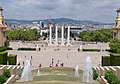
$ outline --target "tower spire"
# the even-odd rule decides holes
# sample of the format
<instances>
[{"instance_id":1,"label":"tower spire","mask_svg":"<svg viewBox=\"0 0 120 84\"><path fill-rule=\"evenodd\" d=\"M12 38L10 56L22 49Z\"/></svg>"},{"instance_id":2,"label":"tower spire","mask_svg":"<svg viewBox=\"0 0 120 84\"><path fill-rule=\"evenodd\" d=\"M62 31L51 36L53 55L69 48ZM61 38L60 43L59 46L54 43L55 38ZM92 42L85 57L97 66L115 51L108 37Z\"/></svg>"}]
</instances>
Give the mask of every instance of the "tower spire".
<instances>
[{"instance_id":1,"label":"tower spire","mask_svg":"<svg viewBox=\"0 0 120 84\"><path fill-rule=\"evenodd\" d=\"M115 38L119 40L120 40L120 35L119 37L120 33L120 8L116 10L117 14L115 21L115 25L113 27L113 38Z\"/></svg>"},{"instance_id":2,"label":"tower spire","mask_svg":"<svg viewBox=\"0 0 120 84\"><path fill-rule=\"evenodd\" d=\"M3 11L4 10L3 7L0 6L0 47L5 46L6 36L6 32L5 34L7 26L4 24L4 20Z\"/></svg>"},{"instance_id":3,"label":"tower spire","mask_svg":"<svg viewBox=\"0 0 120 84\"><path fill-rule=\"evenodd\" d=\"M3 24L4 26L4 21L3 10L4 10L3 7L0 6L0 24Z\"/></svg>"}]
</instances>

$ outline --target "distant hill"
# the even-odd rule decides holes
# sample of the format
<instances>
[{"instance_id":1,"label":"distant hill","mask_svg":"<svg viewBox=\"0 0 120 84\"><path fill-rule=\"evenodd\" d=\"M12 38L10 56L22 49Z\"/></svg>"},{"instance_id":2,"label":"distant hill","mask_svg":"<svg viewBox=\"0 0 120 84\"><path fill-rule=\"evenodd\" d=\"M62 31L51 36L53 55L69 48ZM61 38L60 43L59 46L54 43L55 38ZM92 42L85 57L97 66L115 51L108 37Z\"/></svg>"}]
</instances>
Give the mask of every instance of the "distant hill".
<instances>
[{"instance_id":1,"label":"distant hill","mask_svg":"<svg viewBox=\"0 0 120 84\"><path fill-rule=\"evenodd\" d=\"M70 19L68 18L59 18L55 19L50 19L52 23L59 24L73 24L74 26L74 24L78 25L76 24L80 25L80 24L84 25L88 24L95 25L112 25L115 23L106 23L100 22L96 22L89 20L82 20L82 21ZM38 22L39 23L41 21L43 21L46 25L48 21L48 19L40 20L25 20L11 19L5 19L5 22L8 24L32 24L32 22Z\"/></svg>"}]
</instances>

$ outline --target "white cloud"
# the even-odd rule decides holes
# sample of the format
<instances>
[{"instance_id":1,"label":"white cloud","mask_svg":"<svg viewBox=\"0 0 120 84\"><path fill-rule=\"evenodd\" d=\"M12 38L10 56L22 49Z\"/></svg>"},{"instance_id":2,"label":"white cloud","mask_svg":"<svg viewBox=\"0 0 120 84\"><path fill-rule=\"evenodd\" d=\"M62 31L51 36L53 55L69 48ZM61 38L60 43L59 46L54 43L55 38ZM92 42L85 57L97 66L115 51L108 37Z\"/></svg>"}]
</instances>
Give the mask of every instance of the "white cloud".
<instances>
[{"instance_id":1,"label":"white cloud","mask_svg":"<svg viewBox=\"0 0 120 84\"><path fill-rule=\"evenodd\" d=\"M118 0L86 0L5 0L1 0L1 3L5 9L5 14L6 18L10 18L27 19L39 19L48 18L50 16L54 18L61 17L66 17L81 20L86 20L84 19L91 20L106 22L113 22L115 17L115 10L120 7L120 1Z\"/></svg>"}]
</instances>

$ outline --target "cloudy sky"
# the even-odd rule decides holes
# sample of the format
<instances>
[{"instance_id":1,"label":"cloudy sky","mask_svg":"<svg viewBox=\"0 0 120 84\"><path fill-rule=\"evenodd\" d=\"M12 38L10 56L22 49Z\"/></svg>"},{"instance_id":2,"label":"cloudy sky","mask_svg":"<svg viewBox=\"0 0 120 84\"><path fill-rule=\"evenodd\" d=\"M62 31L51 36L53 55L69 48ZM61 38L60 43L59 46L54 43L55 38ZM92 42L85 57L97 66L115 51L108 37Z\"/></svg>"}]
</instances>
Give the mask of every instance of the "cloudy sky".
<instances>
[{"instance_id":1,"label":"cloudy sky","mask_svg":"<svg viewBox=\"0 0 120 84\"><path fill-rule=\"evenodd\" d=\"M53 18L61 18L61 17L74 19L79 20L90 20L102 22L114 22L115 16L116 16L116 12L115 12L117 8L120 8L120 0L0 0L0 5L1 5L5 8L4 13L5 18L14 19L30 19L28 20L35 19L45 19L50 17Z\"/></svg>"}]
</instances>

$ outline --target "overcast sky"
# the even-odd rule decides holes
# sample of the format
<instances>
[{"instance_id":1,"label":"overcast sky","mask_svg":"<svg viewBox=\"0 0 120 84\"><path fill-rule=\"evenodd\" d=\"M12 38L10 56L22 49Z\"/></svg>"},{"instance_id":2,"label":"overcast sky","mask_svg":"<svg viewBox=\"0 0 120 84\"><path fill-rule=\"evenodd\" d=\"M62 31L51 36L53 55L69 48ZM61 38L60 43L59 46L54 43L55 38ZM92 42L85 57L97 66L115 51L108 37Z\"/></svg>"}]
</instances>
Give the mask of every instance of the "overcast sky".
<instances>
[{"instance_id":1,"label":"overcast sky","mask_svg":"<svg viewBox=\"0 0 120 84\"><path fill-rule=\"evenodd\" d=\"M46 19L50 17L53 18L61 18L61 17L74 19L79 20L90 20L102 22L114 22L114 21L116 14L116 9L120 7L120 0L0 0L0 6L1 4L4 8L4 14L5 18L14 19L30 19L28 20L35 19Z\"/></svg>"}]
</instances>

